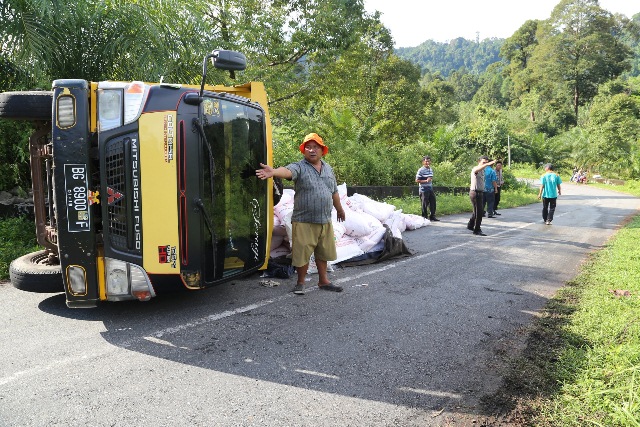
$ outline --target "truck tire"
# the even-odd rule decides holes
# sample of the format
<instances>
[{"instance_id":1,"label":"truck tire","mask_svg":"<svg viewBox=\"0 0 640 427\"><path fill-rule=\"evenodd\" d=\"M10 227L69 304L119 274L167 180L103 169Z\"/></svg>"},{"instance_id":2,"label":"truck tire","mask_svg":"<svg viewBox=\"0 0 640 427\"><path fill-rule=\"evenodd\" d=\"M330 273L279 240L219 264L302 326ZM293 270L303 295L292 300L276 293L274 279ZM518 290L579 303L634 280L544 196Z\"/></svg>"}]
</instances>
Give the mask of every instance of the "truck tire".
<instances>
[{"instance_id":1,"label":"truck tire","mask_svg":"<svg viewBox=\"0 0 640 427\"><path fill-rule=\"evenodd\" d=\"M21 92L6 92L0 93L0 118L19 120L43 120L50 121L52 118L52 106L53 92L49 91L23 91Z\"/></svg>"},{"instance_id":2,"label":"truck tire","mask_svg":"<svg viewBox=\"0 0 640 427\"><path fill-rule=\"evenodd\" d=\"M14 287L24 291L40 293L46 293L63 292L64 290L60 265L52 265L48 263L48 254L46 250L42 250L27 254L12 261L9 268L10 280Z\"/></svg>"}]
</instances>

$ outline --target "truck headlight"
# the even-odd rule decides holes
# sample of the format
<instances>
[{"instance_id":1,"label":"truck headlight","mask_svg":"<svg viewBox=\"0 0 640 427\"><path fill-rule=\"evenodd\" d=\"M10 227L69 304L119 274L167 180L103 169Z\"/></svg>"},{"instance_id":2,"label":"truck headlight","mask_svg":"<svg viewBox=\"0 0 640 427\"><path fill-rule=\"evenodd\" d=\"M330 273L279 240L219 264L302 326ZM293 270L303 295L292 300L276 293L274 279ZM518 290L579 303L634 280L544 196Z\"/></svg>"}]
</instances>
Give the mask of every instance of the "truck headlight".
<instances>
[{"instance_id":1,"label":"truck headlight","mask_svg":"<svg viewBox=\"0 0 640 427\"><path fill-rule=\"evenodd\" d=\"M139 118L149 91L149 86L139 81L134 81L129 83L119 82L100 82L98 88L98 119L101 131L112 129L135 121Z\"/></svg>"},{"instance_id":2,"label":"truck headlight","mask_svg":"<svg viewBox=\"0 0 640 427\"><path fill-rule=\"evenodd\" d=\"M137 299L141 301L146 301L155 296L155 293L146 272L140 266L122 261L109 258L105 258L106 290L107 300L114 301L133 299Z\"/></svg>"},{"instance_id":3,"label":"truck headlight","mask_svg":"<svg viewBox=\"0 0 640 427\"><path fill-rule=\"evenodd\" d=\"M122 125L122 91L118 89L98 89L98 113L100 128L102 131L115 128Z\"/></svg>"}]
</instances>

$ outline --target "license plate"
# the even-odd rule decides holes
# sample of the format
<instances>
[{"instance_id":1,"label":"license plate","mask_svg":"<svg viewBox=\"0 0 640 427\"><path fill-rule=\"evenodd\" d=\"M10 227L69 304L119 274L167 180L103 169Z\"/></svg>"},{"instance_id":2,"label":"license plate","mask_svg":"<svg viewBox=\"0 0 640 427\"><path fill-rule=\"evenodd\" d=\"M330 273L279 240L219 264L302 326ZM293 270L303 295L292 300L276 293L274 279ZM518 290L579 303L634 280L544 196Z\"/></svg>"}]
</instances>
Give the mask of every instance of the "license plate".
<instances>
[{"instance_id":1,"label":"license plate","mask_svg":"<svg viewBox=\"0 0 640 427\"><path fill-rule=\"evenodd\" d=\"M65 176L66 198L68 225L68 230L72 232L90 231L90 216L88 192L88 185L87 168L85 164L65 164Z\"/></svg>"}]
</instances>

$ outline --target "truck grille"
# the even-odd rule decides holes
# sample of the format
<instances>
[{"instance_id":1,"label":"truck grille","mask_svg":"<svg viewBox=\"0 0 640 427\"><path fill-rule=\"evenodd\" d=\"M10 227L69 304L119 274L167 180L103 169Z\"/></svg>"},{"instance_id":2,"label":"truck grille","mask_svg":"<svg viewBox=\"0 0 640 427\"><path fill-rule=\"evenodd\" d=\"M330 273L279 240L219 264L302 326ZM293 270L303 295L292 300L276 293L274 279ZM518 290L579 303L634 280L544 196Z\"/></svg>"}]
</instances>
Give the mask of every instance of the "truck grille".
<instances>
[{"instance_id":1,"label":"truck grille","mask_svg":"<svg viewBox=\"0 0 640 427\"><path fill-rule=\"evenodd\" d=\"M111 245L115 248L123 250L127 250L127 210L126 183L125 153L123 140L112 140L107 143L106 150L106 164L105 164L107 188L107 193L103 200L108 198L108 228ZM124 195L124 197L118 197L118 194Z\"/></svg>"}]
</instances>

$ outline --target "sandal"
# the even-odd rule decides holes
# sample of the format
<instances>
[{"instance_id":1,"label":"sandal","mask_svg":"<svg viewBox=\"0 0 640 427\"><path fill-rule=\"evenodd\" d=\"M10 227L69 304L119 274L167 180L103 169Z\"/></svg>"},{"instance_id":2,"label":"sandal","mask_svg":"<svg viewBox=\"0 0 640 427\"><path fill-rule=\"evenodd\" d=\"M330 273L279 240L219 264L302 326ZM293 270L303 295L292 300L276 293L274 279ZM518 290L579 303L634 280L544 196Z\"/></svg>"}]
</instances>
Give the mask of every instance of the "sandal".
<instances>
[{"instance_id":1,"label":"sandal","mask_svg":"<svg viewBox=\"0 0 640 427\"><path fill-rule=\"evenodd\" d=\"M343 288L339 286L328 283L330 284L322 285L318 285L319 289L328 291L337 292L342 292L343 290Z\"/></svg>"},{"instance_id":2,"label":"sandal","mask_svg":"<svg viewBox=\"0 0 640 427\"><path fill-rule=\"evenodd\" d=\"M305 293L304 288L304 284L296 284L293 290L293 293L299 295L304 295Z\"/></svg>"}]
</instances>

